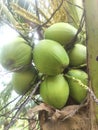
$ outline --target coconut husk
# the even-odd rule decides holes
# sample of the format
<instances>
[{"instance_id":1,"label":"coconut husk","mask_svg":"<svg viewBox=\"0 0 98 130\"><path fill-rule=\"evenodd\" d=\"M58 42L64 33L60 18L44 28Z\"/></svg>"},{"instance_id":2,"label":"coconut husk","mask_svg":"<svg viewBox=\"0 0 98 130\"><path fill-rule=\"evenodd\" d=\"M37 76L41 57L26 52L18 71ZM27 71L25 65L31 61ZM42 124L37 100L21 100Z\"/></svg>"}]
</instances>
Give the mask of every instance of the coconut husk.
<instances>
[{"instance_id":1,"label":"coconut husk","mask_svg":"<svg viewBox=\"0 0 98 130\"><path fill-rule=\"evenodd\" d=\"M44 111L41 111L39 115L41 130L90 130L90 124L89 126L90 120L88 114L88 112L86 112L87 108L88 107L81 108L81 109L77 111L78 107L78 105L74 105L66 107L64 109L59 112L60 111L56 111L54 114L54 115L51 116L48 112ZM78 112L75 112L76 111ZM56 118L53 118L54 117Z\"/></svg>"},{"instance_id":2,"label":"coconut husk","mask_svg":"<svg viewBox=\"0 0 98 130\"><path fill-rule=\"evenodd\" d=\"M75 115L71 117L66 119L67 120L62 121L59 119L57 120L49 119L43 122L43 123L42 125L42 120L44 120L40 118L41 128L41 130L90 130L89 125L89 118L85 116L82 112L81 114L75 114ZM42 115L41 117L43 117Z\"/></svg>"},{"instance_id":3,"label":"coconut husk","mask_svg":"<svg viewBox=\"0 0 98 130\"><path fill-rule=\"evenodd\" d=\"M90 120L87 109L88 109L88 106L84 105L86 104L78 105L71 105L67 106L60 110L56 109L53 108L53 107L46 105L48 104L41 103L41 104L37 106L30 110L30 114L31 113L39 112L39 119L41 130L90 130L90 124L89 126Z\"/></svg>"}]
</instances>

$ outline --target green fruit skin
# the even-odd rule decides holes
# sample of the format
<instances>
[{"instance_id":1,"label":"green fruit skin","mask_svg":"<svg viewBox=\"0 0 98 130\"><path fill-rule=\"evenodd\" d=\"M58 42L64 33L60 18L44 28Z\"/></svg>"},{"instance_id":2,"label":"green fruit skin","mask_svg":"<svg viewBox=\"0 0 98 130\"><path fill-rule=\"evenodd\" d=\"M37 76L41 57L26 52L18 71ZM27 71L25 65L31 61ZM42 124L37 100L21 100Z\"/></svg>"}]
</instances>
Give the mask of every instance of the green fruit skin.
<instances>
[{"instance_id":1,"label":"green fruit skin","mask_svg":"<svg viewBox=\"0 0 98 130\"><path fill-rule=\"evenodd\" d=\"M11 42L3 46L1 50L0 57L0 62L2 66L6 69L10 71L14 69L21 68L31 63L32 59L32 48L28 45L27 45L25 40L20 37L16 37L16 39L15 39Z\"/></svg>"},{"instance_id":2,"label":"green fruit skin","mask_svg":"<svg viewBox=\"0 0 98 130\"><path fill-rule=\"evenodd\" d=\"M65 50L58 42L51 40L43 39L45 40L40 40L38 44L36 45L35 46L33 52L33 60L36 66L40 73L43 73L49 75L55 75L60 73L64 71L63 70L69 65L69 58L67 52Z\"/></svg>"},{"instance_id":3,"label":"green fruit skin","mask_svg":"<svg viewBox=\"0 0 98 130\"><path fill-rule=\"evenodd\" d=\"M14 72L12 75L12 82L13 88L16 92L17 94L22 95L28 91L32 86L33 88L33 85L37 79L37 72L33 66L31 69L25 71L19 72Z\"/></svg>"},{"instance_id":4,"label":"green fruit skin","mask_svg":"<svg viewBox=\"0 0 98 130\"><path fill-rule=\"evenodd\" d=\"M77 32L77 29L71 25L67 23L61 22L57 23L56 23L52 25L46 29L44 34L45 38L46 39L50 39L58 42L65 47L66 47L66 46L75 36Z\"/></svg>"},{"instance_id":5,"label":"green fruit skin","mask_svg":"<svg viewBox=\"0 0 98 130\"><path fill-rule=\"evenodd\" d=\"M66 103L68 99L69 95L69 87L67 82L63 76L62 74L58 74L60 75L53 76L49 76L41 83L40 88L40 94L44 102L48 104L49 105L50 105L58 109L61 109Z\"/></svg>"},{"instance_id":6,"label":"green fruit skin","mask_svg":"<svg viewBox=\"0 0 98 130\"><path fill-rule=\"evenodd\" d=\"M86 54L87 50L86 52L86 46L85 46L81 44L75 44L73 48L69 51L68 56L69 54L70 64L71 66L75 67L79 66L83 64L86 64L86 56L87 58Z\"/></svg>"},{"instance_id":7,"label":"green fruit skin","mask_svg":"<svg viewBox=\"0 0 98 130\"><path fill-rule=\"evenodd\" d=\"M67 80L69 85L70 91L70 96L78 103L80 103L86 98L87 94L87 90L84 88L77 82L72 79L68 78ZM74 77L76 79L80 80L84 85L88 85L88 77L87 73L81 70L77 69L72 69L70 70L69 70L67 74L70 76Z\"/></svg>"}]
</instances>

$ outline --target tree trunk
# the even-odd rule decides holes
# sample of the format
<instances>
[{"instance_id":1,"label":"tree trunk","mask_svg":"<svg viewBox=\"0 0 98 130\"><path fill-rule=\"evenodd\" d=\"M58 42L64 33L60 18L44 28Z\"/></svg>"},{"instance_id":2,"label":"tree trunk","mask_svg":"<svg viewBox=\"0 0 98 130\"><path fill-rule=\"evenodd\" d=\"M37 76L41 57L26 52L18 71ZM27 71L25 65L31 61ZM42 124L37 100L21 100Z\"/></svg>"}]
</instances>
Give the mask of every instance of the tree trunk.
<instances>
[{"instance_id":1,"label":"tree trunk","mask_svg":"<svg viewBox=\"0 0 98 130\"><path fill-rule=\"evenodd\" d=\"M41 111L39 115L40 123L41 130L91 130L89 123L90 125L90 119L87 111L84 111L88 109L87 107L85 108L84 108L75 114L75 115L64 120L56 119L49 119L49 115L44 111ZM93 130L95 130L94 128Z\"/></svg>"},{"instance_id":2,"label":"tree trunk","mask_svg":"<svg viewBox=\"0 0 98 130\"><path fill-rule=\"evenodd\" d=\"M98 0L84 0L85 16L86 27L87 35L87 51L88 63L88 67L89 81L89 85L94 92L97 98L98 98ZM91 98L90 103L90 108L91 124L91 130L97 130L98 128L98 123L97 125L98 117L98 107L95 102L96 102L96 99L92 100Z\"/></svg>"}]
</instances>

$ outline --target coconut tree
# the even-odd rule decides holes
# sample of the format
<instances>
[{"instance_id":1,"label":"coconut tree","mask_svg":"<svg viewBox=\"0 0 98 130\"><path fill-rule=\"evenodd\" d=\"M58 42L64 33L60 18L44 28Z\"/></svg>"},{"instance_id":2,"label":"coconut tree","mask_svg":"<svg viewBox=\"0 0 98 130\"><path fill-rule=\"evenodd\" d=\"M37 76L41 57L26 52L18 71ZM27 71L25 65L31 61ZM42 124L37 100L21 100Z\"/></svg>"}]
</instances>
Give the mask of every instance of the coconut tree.
<instances>
[{"instance_id":1,"label":"coconut tree","mask_svg":"<svg viewBox=\"0 0 98 130\"><path fill-rule=\"evenodd\" d=\"M30 79L30 84L27 84L28 80L26 79L26 88L28 85L29 89L26 92L18 96L18 98L11 110L7 109L16 99L6 103L5 105L3 101L3 107L0 107L0 111L9 111L7 117L7 125L3 129L7 130L13 127L16 122L22 120L24 124L26 120L26 126L22 126L23 129L38 130L57 130L61 129L66 130L88 130L97 130L98 128L97 122L98 118L98 109L97 102L98 104L97 93L97 66L98 58L97 51L98 53L97 44L97 32L98 20L97 16L98 8L97 9L98 1L96 0L91 1L87 0L82 1L76 0L39 0L33 0L35 1L27 0L23 1L19 0L14 0L12 1L8 0L4 1L2 0L0 3L1 23L7 24L11 28L15 30L22 39L23 44L19 42L22 40L14 41L17 46L15 49L19 50L18 43L22 44L24 47L24 42L28 47L32 48L32 52L30 56L33 54L32 59L26 66L20 62L21 66L15 67L9 70L8 71L9 66L13 65L14 63L11 58L10 62L5 68L8 74L14 73L15 74L20 74L30 70L32 65L36 70L37 76L36 81L32 83ZM49 41L51 38L48 31L48 40L44 40L47 36L45 33L47 29L56 23L60 23L63 22L65 28L65 23L67 23L68 27L71 26L76 30L74 35L70 41L69 40L66 46L58 44L58 41L52 41L51 47ZM62 96L61 98L62 100L60 103L59 95L62 95L64 91L60 93L61 88L55 89L58 85L65 87L63 81L65 85L64 77L67 81L69 83L67 84L75 88L69 90L70 95L65 105L56 108L55 106L59 106L63 101ZM70 63L66 65L67 67L63 69L66 57L63 60L63 52L69 55ZM15 81L18 85L18 89L20 88L19 85L22 86L22 82L25 82L25 78L18 78L18 82L16 78ZM51 49L51 53L47 54L49 51L49 47L53 48L53 44L58 48L58 53L61 47L61 53L58 55L57 51ZM1 56L3 57L0 61L2 65L5 64L3 55L2 50L1 48ZM49 84L54 86L54 88L50 90L50 87L45 93L45 89ZM7 94L6 92L10 95L10 91L5 91L3 94L1 101ZM62 73L63 77L62 75L55 77L53 72L58 73ZM22 59L21 55L17 54L19 61ZM80 46L77 53L74 53L78 46ZM60 72L55 70L60 65ZM82 90L83 92L82 101L79 100L82 94ZM77 69L76 70L77 74L74 75L73 70ZM57 31L56 29L56 34L53 40L56 40ZM11 79L10 86L14 84ZM36 45L41 40L40 46ZM51 68L51 61L54 66ZM49 46L48 47L42 42L44 42ZM51 95L51 91L55 91ZM50 58L52 54L53 59ZM81 61L80 58L81 54L82 56ZM80 43L77 46L76 43ZM87 57L84 59L84 55ZM56 102L54 99L56 96ZM5 89L10 88L9 86ZM61 31L62 34L63 27ZM22 51L17 51L20 53ZM76 56L78 52L78 57ZM57 77L62 77L61 79ZM39 95L41 91L41 96ZM74 60L71 58L74 57ZM58 83L55 85L54 83ZM77 90L77 86L79 87ZM66 36L69 37L69 35Z\"/></svg>"}]
</instances>

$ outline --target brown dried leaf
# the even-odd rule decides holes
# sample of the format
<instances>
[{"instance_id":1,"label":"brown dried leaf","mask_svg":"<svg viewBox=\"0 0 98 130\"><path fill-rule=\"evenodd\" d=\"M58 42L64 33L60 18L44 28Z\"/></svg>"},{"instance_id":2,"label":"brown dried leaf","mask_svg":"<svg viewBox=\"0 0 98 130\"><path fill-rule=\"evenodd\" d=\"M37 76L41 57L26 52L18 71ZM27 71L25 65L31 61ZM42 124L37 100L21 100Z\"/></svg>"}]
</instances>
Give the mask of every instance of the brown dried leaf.
<instances>
[{"instance_id":1,"label":"brown dried leaf","mask_svg":"<svg viewBox=\"0 0 98 130\"><path fill-rule=\"evenodd\" d=\"M55 113L54 112L54 108L45 104L46 103L40 103L42 104L38 105L33 108L28 110L28 116L30 117L34 116L34 113L44 110L48 112L49 112L49 114Z\"/></svg>"},{"instance_id":2,"label":"brown dried leaf","mask_svg":"<svg viewBox=\"0 0 98 130\"><path fill-rule=\"evenodd\" d=\"M36 15L33 14L29 12L23 8L21 8L18 4L14 3L11 3L11 6L14 12L19 15L28 20L36 24L40 25L40 22Z\"/></svg>"},{"instance_id":3,"label":"brown dried leaf","mask_svg":"<svg viewBox=\"0 0 98 130\"><path fill-rule=\"evenodd\" d=\"M42 104L38 105L31 109L29 109L28 114L28 116L32 118L36 112L43 111L43 110L48 112L49 116L49 119L56 120L60 119L63 120L68 119L66 118L72 117L75 113L76 115L76 111L77 113L79 109L86 105L87 104L73 105L67 106L60 110L56 109L51 106L48 105L44 103L40 103Z\"/></svg>"},{"instance_id":4,"label":"brown dried leaf","mask_svg":"<svg viewBox=\"0 0 98 130\"><path fill-rule=\"evenodd\" d=\"M69 117L78 111L80 107L80 105L72 105L64 107L62 110L56 110L52 117L53 120L59 119L63 119L64 117L64 119Z\"/></svg>"},{"instance_id":5,"label":"brown dried leaf","mask_svg":"<svg viewBox=\"0 0 98 130\"><path fill-rule=\"evenodd\" d=\"M61 113L61 117L59 118L62 118L67 117L65 118L72 116L80 109L80 105L72 105L68 106L62 109Z\"/></svg>"}]
</instances>

